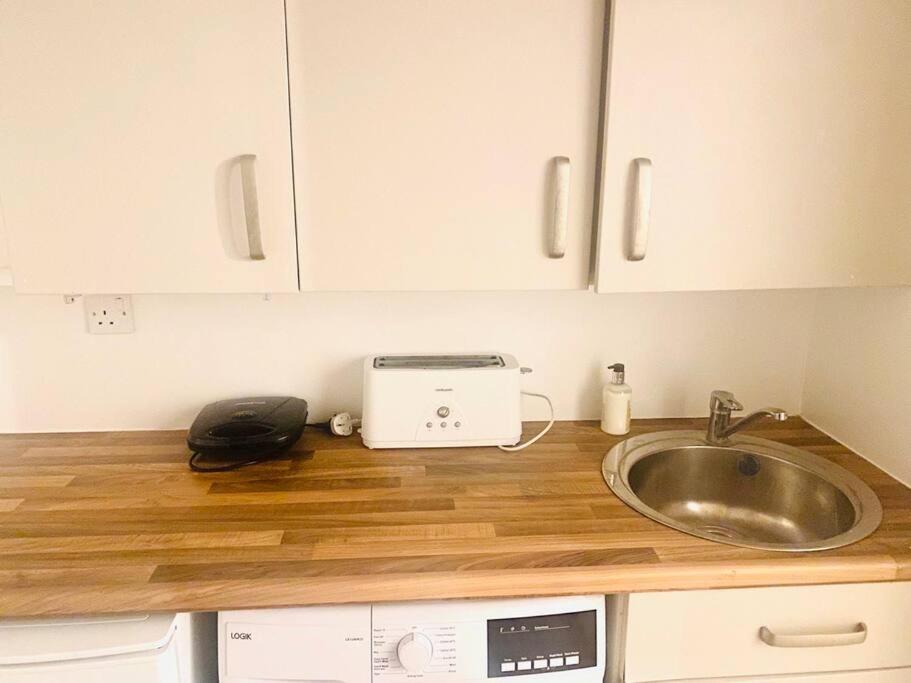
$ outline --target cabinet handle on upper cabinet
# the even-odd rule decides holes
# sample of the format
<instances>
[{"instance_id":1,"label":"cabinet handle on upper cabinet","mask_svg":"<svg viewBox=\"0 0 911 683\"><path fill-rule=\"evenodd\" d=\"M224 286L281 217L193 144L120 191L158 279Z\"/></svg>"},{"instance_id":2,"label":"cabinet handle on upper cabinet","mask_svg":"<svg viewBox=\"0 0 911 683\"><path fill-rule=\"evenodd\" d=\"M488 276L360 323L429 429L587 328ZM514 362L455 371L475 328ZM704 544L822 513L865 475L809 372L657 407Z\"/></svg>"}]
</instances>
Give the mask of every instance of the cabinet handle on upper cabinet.
<instances>
[{"instance_id":1,"label":"cabinet handle on upper cabinet","mask_svg":"<svg viewBox=\"0 0 911 683\"><path fill-rule=\"evenodd\" d=\"M633 261L640 261L645 258L648 240L650 217L652 185L652 163L650 159L637 157L634 161L634 192L631 221L630 251L627 259Z\"/></svg>"},{"instance_id":2,"label":"cabinet handle on upper cabinet","mask_svg":"<svg viewBox=\"0 0 911 683\"><path fill-rule=\"evenodd\" d=\"M250 260L262 260L266 258L263 249L260 222L255 167L256 155L249 154L240 156L240 167L245 221L249 250Z\"/></svg>"},{"instance_id":3,"label":"cabinet handle on upper cabinet","mask_svg":"<svg viewBox=\"0 0 911 683\"><path fill-rule=\"evenodd\" d=\"M553 178L554 182L553 195L553 211L552 232L549 253L550 258L563 258L565 254L568 225L570 177L571 164L569 157L554 157Z\"/></svg>"},{"instance_id":4,"label":"cabinet handle on upper cabinet","mask_svg":"<svg viewBox=\"0 0 911 683\"><path fill-rule=\"evenodd\" d=\"M834 633L797 634L791 635L777 634L764 626L760 628L759 637L765 644L774 647L795 648L845 646L863 643L866 639L868 633L866 624L858 623L855 628L848 632Z\"/></svg>"}]
</instances>

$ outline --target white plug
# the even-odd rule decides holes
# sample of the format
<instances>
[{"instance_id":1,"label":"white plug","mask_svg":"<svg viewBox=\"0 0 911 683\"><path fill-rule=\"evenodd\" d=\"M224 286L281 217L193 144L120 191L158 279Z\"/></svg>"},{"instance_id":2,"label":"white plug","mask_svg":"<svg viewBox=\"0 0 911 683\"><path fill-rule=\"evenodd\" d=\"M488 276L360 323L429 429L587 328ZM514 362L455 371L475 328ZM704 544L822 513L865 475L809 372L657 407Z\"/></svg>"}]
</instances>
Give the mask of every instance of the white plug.
<instances>
[{"instance_id":1,"label":"white plug","mask_svg":"<svg viewBox=\"0 0 911 683\"><path fill-rule=\"evenodd\" d=\"M349 436L353 434L355 428L361 424L361 419L353 418L348 412L336 413L331 417L329 422L330 430L335 436Z\"/></svg>"}]
</instances>

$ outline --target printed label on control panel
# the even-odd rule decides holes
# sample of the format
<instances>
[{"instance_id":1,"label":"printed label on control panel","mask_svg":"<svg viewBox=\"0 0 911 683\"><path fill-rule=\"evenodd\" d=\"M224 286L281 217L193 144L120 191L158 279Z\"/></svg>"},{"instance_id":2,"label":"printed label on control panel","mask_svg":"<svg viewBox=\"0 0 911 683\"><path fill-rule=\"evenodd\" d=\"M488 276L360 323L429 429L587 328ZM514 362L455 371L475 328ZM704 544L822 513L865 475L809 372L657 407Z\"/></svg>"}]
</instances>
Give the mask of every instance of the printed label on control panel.
<instances>
[{"instance_id":1,"label":"printed label on control panel","mask_svg":"<svg viewBox=\"0 0 911 683\"><path fill-rule=\"evenodd\" d=\"M418 628L410 628L402 626L374 627L372 631L372 666L374 678L397 680L428 677L439 678L448 678L457 676L457 643L456 626L422 626ZM431 652L426 665L406 668L400 660L398 653L399 644L411 634L426 638L431 646Z\"/></svg>"},{"instance_id":2,"label":"printed label on control panel","mask_svg":"<svg viewBox=\"0 0 911 683\"><path fill-rule=\"evenodd\" d=\"M487 620L487 631L488 677L498 677L557 672L597 666L597 629L596 610L580 612L507 619Z\"/></svg>"}]
</instances>

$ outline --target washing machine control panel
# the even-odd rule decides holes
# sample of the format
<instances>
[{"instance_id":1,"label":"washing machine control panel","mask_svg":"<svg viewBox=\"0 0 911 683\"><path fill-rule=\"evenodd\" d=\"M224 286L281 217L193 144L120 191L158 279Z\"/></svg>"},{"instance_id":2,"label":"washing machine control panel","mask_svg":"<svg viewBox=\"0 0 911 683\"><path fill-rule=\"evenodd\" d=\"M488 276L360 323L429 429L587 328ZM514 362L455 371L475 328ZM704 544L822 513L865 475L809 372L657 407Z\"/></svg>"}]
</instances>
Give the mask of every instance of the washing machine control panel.
<instances>
[{"instance_id":1,"label":"washing machine control panel","mask_svg":"<svg viewBox=\"0 0 911 683\"><path fill-rule=\"evenodd\" d=\"M535 683L535 676L545 676L548 683L587 683L603 679L604 661L604 596L576 596L576 597L465 601L401 604L379 604L373 606L371 632L372 675L374 683L406 683L418 678L433 683L467 683L504 677L531 675L526 683Z\"/></svg>"},{"instance_id":2,"label":"washing machine control panel","mask_svg":"<svg viewBox=\"0 0 911 683\"><path fill-rule=\"evenodd\" d=\"M458 673L457 650L458 635L456 626L443 624L423 624L415 626L399 623L375 623L372 630L372 671L374 680L397 680L428 676L447 678L455 677Z\"/></svg>"},{"instance_id":3,"label":"washing machine control panel","mask_svg":"<svg viewBox=\"0 0 911 683\"><path fill-rule=\"evenodd\" d=\"M597 666L597 615L595 610L516 618L492 619L487 621L487 674L489 678L568 671L568 670Z\"/></svg>"}]
</instances>

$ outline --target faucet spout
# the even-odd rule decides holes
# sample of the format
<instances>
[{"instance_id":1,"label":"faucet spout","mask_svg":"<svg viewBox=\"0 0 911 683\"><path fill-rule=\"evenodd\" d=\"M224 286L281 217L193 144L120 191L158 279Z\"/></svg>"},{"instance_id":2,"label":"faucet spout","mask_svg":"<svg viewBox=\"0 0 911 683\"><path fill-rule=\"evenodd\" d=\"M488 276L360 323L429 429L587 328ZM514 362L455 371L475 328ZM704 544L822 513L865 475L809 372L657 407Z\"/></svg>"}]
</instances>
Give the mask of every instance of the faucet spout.
<instances>
[{"instance_id":1,"label":"faucet spout","mask_svg":"<svg viewBox=\"0 0 911 683\"><path fill-rule=\"evenodd\" d=\"M716 434L718 441L726 441L731 435L744 429L765 417L771 418L777 421L783 421L789 419L786 412L777 408L763 408L752 413L744 417Z\"/></svg>"},{"instance_id":2,"label":"faucet spout","mask_svg":"<svg viewBox=\"0 0 911 683\"><path fill-rule=\"evenodd\" d=\"M778 421L788 420L788 414L780 408L769 407L754 412L734 423L730 422L732 412L742 410L743 406L738 402L730 392L717 390L712 392L710 403L710 416L706 439L708 443L716 445L724 444L730 436L753 424L763 418L768 417Z\"/></svg>"}]
</instances>

